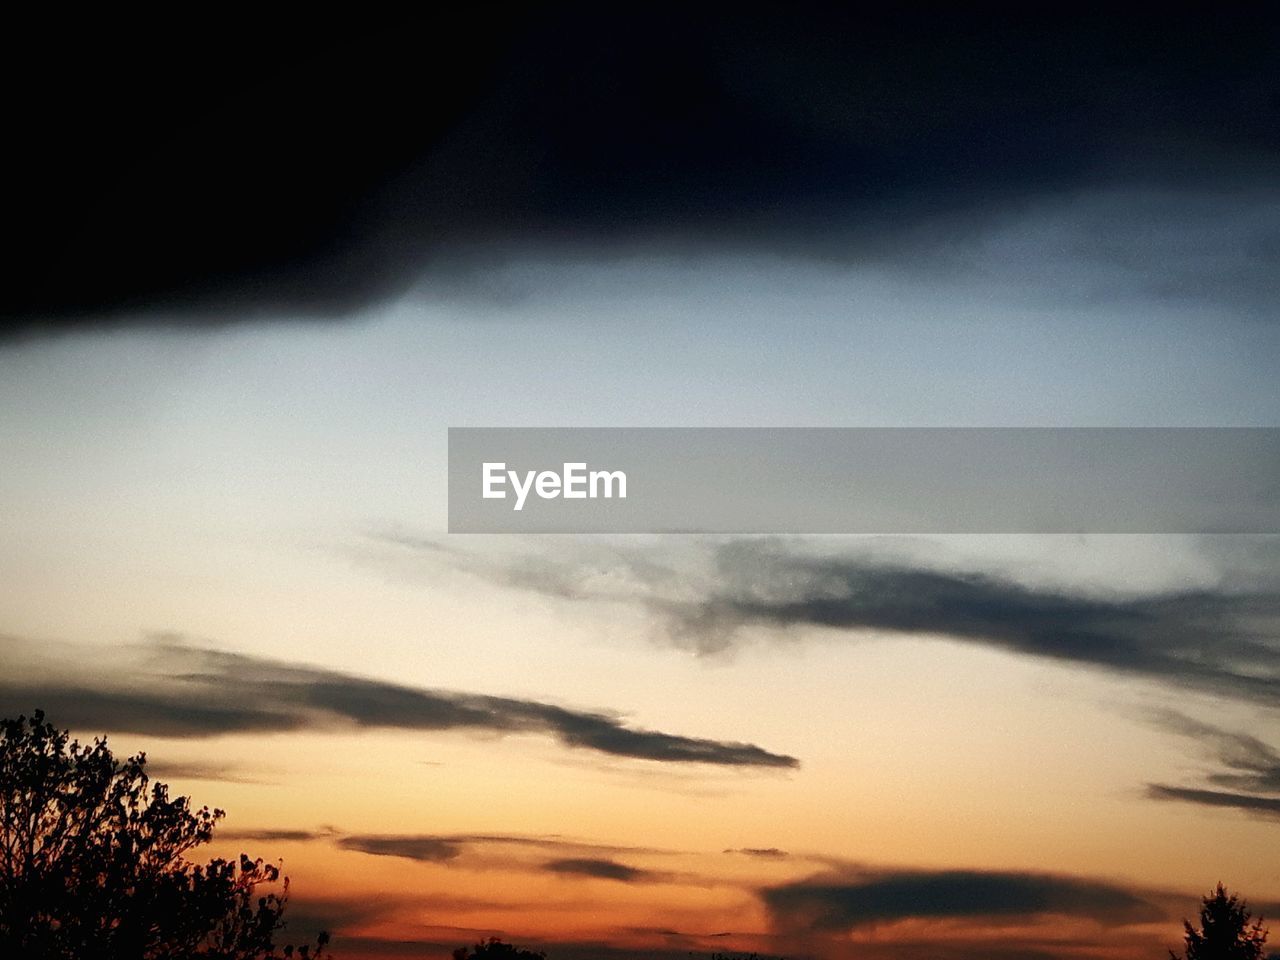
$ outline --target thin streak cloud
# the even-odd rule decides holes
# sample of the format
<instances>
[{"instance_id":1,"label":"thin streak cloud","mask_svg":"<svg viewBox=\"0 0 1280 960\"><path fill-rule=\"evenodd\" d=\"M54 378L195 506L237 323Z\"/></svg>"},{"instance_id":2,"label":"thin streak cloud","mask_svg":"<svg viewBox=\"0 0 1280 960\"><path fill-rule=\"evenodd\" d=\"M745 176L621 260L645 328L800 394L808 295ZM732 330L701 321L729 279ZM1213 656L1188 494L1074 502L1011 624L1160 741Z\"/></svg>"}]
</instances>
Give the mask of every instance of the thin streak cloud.
<instances>
[{"instance_id":1,"label":"thin streak cloud","mask_svg":"<svg viewBox=\"0 0 1280 960\"><path fill-rule=\"evenodd\" d=\"M550 861L543 866L546 871L554 874L576 876L594 879L602 879L630 883L653 881L658 876L649 871L632 867L614 860L581 858L569 858Z\"/></svg>"},{"instance_id":2,"label":"thin streak cloud","mask_svg":"<svg viewBox=\"0 0 1280 960\"><path fill-rule=\"evenodd\" d=\"M1185 802L1202 806L1234 809L1269 818L1280 818L1280 797L1269 797L1196 788L1180 787L1158 784L1148 785L1147 796L1156 800Z\"/></svg>"},{"instance_id":3,"label":"thin streak cloud","mask_svg":"<svg viewBox=\"0 0 1280 960\"><path fill-rule=\"evenodd\" d=\"M72 728L195 738L233 733L326 730L348 726L425 731L466 730L548 736L567 747L627 758L665 763L784 769L797 768L799 760L749 743L711 740L631 727L615 714L578 710L538 701L412 687L304 665L164 640L132 650L142 664L97 663L92 673L79 664L64 664L65 678L32 682L10 674L0 680L0 705L15 713L40 707ZM11 639L5 642L10 649L25 646Z\"/></svg>"}]
</instances>

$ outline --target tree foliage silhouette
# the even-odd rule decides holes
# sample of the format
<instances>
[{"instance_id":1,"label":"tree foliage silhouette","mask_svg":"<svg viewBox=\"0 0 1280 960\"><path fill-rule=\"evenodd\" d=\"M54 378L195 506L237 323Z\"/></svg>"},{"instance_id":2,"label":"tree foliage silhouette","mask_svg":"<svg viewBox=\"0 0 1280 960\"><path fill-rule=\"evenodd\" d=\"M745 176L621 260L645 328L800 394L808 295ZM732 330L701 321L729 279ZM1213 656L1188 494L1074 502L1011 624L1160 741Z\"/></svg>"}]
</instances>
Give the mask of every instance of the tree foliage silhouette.
<instances>
[{"instance_id":1,"label":"tree foliage silhouette","mask_svg":"<svg viewBox=\"0 0 1280 960\"><path fill-rule=\"evenodd\" d=\"M491 937L477 943L471 948L463 947L452 951L453 960L546 960L546 953L521 948L495 937Z\"/></svg>"},{"instance_id":2,"label":"tree foliage silhouette","mask_svg":"<svg viewBox=\"0 0 1280 960\"><path fill-rule=\"evenodd\" d=\"M92 957L108 960L261 960L265 958L318 956L328 938L322 934L316 948L275 947L274 938L282 926L288 886L276 866L243 855L237 860L212 859L203 865L189 861L186 854L210 840L224 811L192 808L187 797L170 797L167 785L149 780L142 753L118 763L102 738L84 746L50 724L38 710L32 717L0 721L0 956L47 960Z\"/></svg>"},{"instance_id":3,"label":"tree foliage silhouette","mask_svg":"<svg viewBox=\"0 0 1280 960\"><path fill-rule=\"evenodd\" d=\"M1200 913L1200 929L1196 929L1189 921L1185 922L1185 960L1264 960L1267 935L1261 917L1253 921L1246 903L1233 894L1229 895L1220 882L1214 891L1203 898ZM1170 951L1171 960L1181 960L1176 954Z\"/></svg>"}]
</instances>

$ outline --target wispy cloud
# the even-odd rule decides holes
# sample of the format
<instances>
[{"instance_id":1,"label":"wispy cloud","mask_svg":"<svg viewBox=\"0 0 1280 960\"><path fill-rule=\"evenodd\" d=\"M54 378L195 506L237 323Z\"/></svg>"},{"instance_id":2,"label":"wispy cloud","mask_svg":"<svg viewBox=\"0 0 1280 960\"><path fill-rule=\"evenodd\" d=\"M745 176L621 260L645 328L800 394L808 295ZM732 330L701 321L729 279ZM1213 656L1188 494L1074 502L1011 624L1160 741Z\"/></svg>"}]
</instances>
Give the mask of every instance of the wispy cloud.
<instances>
[{"instance_id":1,"label":"wispy cloud","mask_svg":"<svg viewBox=\"0 0 1280 960\"><path fill-rule=\"evenodd\" d=\"M419 688L306 665L223 651L166 638L113 654L120 659L113 662L78 663L63 665L64 677L32 679L10 674L0 679L0 707L14 713L39 706L59 723L80 730L134 732L177 737L207 737L230 733L320 730L348 726L426 731L465 730L550 736L567 747L621 757L667 763L786 769L799 766L794 757L771 752L753 744L697 738L632 727L616 714L573 709L539 701ZM15 650L24 644L11 639L0 642ZM90 661L96 658L87 648L79 654Z\"/></svg>"},{"instance_id":2,"label":"wispy cloud","mask_svg":"<svg viewBox=\"0 0 1280 960\"><path fill-rule=\"evenodd\" d=\"M1280 797L1267 797L1248 794L1155 784L1149 784L1146 794L1153 799L1179 801L1197 804L1202 806L1230 808L1274 818L1280 816Z\"/></svg>"},{"instance_id":3,"label":"wispy cloud","mask_svg":"<svg viewBox=\"0 0 1280 960\"><path fill-rule=\"evenodd\" d=\"M627 865L614 860L593 858L567 858L550 861L544 865L544 869L551 873L617 881L626 883L649 882L657 879L659 875L649 871Z\"/></svg>"},{"instance_id":4,"label":"wispy cloud","mask_svg":"<svg viewBox=\"0 0 1280 960\"><path fill-rule=\"evenodd\" d=\"M387 856L434 863L446 863L456 859L462 853L462 844L456 841L432 836L408 836L354 835L340 838L337 842L341 848L379 856Z\"/></svg>"},{"instance_id":5,"label":"wispy cloud","mask_svg":"<svg viewBox=\"0 0 1280 960\"><path fill-rule=\"evenodd\" d=\"M1229 731L1195 719L1173 710L1164 710L1152 714L1152 718L1160 727L1196 741L1211 752L1219 763L1228 769L1210 774L1209 780L1216 785L1251 792L1280 792L1280 753L1263 741L1251 734Z\"/></svg>"},{"instance_id":6,"label":"wispy cloud","mask_svg":"<svg viewBox=\"0 0 1280 960\"><path fill-rule=\"evenodd\" d=\"M456 859L468 848L517 848L558 855L552 863L571 864L598 864L610 862L610 858L617 855L667 855L675 852L647 847L604 844L560 836L534 836L499 834L411 834L407 835L364 834L339 836L336 841L340 847L376 856L396 857L427 862L448 862Z\"/></svg>"},{"instance_id":7,"label":"wispy cloud","mask_svg":"<svg viewBox=\"0 0 1280 960\"><path fill-rule=\"evenodd\" d=\"M644 608L672 641L708 655L736 646L748 632L793 640L801 630L858 636L873 633L937 637L1159 681L1233 699L1280 706L1280 589L1260 588L1245 592L1206 588L1131 596L1060 586L1029 585L1000 572L943 568L867 556L818 554L778 540L747 539L705 543L677 554L616 548L544 556L485 557L474 555L445 555L446 562L496 583L567 600L629 604ZM401 535L386 541L402 551L426 551Z\"/></svg>"},{"instance_id":8,"label":"wispy cloud","mask_svg":"<svg viewBox=\"0 0 1280 960\"><path fill-rule=\"evenodd\" d=\"M443 835L421 834L345 834L327 828L319 831L254 830L219 836L232 839L331 840L339 849L380 857L388 857L434 864L460 864L471 867L492 867L524 869L564 876L632 883L652 883L678 880L677 875L634 866L616 859L617 855L671 855L675 852L643 847L610 845L554 836L543 837L495 834L465 834ZM538 858L549 853L555 855L550 860ZM483 856L463 856L477 853L487 854Z\"/></svg>"},{"instance_id":9,"label":"wispy cloud","mask_svg":"<svg viewBox=\"0 0 1280 960\"><path fill-rule=\"evenodd\" d=\"M1233 809L1264 818L1280 818L1280 753L1253 735L1225 730L1172 710L1154 712L1151 717L1159 727L1195 741L1226 769L1210 772L1206 777L1209 787L1194 787L1152 783L1147 785L1147 796L1155 800L1184 802L1207 807Z\"/></svg>"}]
</instances>

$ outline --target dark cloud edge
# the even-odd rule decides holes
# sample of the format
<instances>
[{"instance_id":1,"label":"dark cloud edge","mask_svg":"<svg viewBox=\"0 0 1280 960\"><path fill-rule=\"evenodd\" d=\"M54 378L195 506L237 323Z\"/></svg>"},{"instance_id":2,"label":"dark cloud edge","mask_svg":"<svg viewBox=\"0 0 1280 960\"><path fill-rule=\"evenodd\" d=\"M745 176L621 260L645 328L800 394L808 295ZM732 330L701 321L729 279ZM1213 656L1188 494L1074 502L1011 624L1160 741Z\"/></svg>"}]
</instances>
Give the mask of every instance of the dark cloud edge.
<instances>
[{"instance_id":1,"label":"dark cloud edge","mask_svg":"<svg viewBox=\"0 0 1280 960\"><path fill-rule=\"evenodd\" d=\"M422 57L420 20L307 28L317 39L298 44L295 24L246 36L225 26L159 51L125 24L57 25L58 47L24 51L58 65L67 88L51 82L24 101L12 120L25 149L10 157L9 180L31 187L14 198L13 291L0 306L0 343L139 318L181 329L288 316L340 317L404 293L427 266L456 275L457 249L544 246L567 235L582 247L625 252L636 235L690 236L823 258L882 257L885 227L959 209L985 211L1003 201L1115 181L1180 185L1198 177L1218 193L1250 178L1273 181L1276 50L1248 12L1135 17L992 17L987 13L931 15L929 30L905 12L800 11L753 2L725 17L717 11L608 10L561 3L494 16L458 10L431 20L461 58ZM873 227L848 239L830 236L841 209ZM220 70L230 52L252 69ZM333 70L332 50L352 69Z\"/></svg>"}]
</instances>

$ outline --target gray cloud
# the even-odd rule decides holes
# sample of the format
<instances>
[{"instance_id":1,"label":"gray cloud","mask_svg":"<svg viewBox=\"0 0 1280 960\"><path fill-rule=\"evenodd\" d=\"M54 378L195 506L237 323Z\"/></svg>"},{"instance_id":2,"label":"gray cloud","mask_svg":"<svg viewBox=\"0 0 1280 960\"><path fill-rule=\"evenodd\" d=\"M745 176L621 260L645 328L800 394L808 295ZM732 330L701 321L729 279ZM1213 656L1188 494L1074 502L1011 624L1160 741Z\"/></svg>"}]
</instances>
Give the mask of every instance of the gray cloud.
<instances>
[{"instance_id":1,"label":"gray cloud","mask_svg":"<svg viewBox=\"0 0 1280 960\"><path fill-rule=\"evenodd\" d=\"M731 848L723 851L727 854L738 854L765 859L786 859L789 855L787 851L777 848L754 848L746 847L744 848Z\"/></svg>"},{"instance_id":2,"label":"gray cloud","mask_svg":"<svg viewBox=\"0 0 1280 960\"><path fill-rule=\"evenodd\" d=\"M1208 750L1225 769L1207 774L1208 782L1219 789L1153 784L1147 785L1147 797L1162 801L1178 801L1208 807L1233 809L1269 819L1280 815L1280 755L1270 746L1252 735L1228 731L1172 710L1153 713L1151 718L1162 728L1193 740Z\"/></svg>"},{"instance_id":3,"label":"gray cloud","mask_svg":"<svg viewBox=\"0 0 1280 960\"><path fill-rule=\"evenodd\" d=\"M70 676L52 682L9 674L0 680L0 708L16 712L39 706L59 723L75 729L106 730L181 737L204 737L235 733L326 729L343 725L424 731L478 730L501 734L539 734L552 737L565 746L622 757L662 762L787 769L798 767L797 759L747 743L695 738L629 727L616 715L570 709L543 702L411 687L320 668L163 640L116 654L141 658L141 663L103 663L64 668ZM7 646L22 647L12 639Z\"/></svg>"},{"instance_id":4,"label":"gray cloud","mask_svg":"<svg viewBox=\"0 0 1280 960\"><path fill-rule=\"evenodd\" d=\"M379 856L387 856L436 863L446 863L455 859L462 853L462 846L457 842L439 837L417 836L354 835L340 838L337 842L341 848Z\"/></svg>"},{"instance_id":5,"label":"gray cloud","mask_svg":"<svg viewBox=\"0 0 1280 960\"><path fill-rule=\"evenodd\" d=\"M595 864L609 862L607 858L620 854L668 854L673 852L644 847L599 844L557 836L529 836L494 834L462 834L440 835L425 834L397 835L366 834L343 836L336 841L340 847L372 855L395 857L431 862L447 862L455 859L469 848L498 847L519 847L560 854L554 862L565 864ZM314 836L327 836L321 833Z\"/></svg>"},{"instance_id":6,"label":"gray cloud","mask_svg":"<svg viewBox=\"0 0 1280 960\"><path fill-rule=\"evenodd\" d=\"M1280 590L1263 588L1241 593L1205 588L1129 597L1062 587L1030 586L995 572L938 569L866 557L820 555L792 549L775 540L750 539L705 544L690 558L669 559L665 565L649 554L614 548L573 559L453 558L458 567L500 584L565 599L637 604L650 611L674 641L708 654L734 646L748 628L771 628L777 638L804 627L852 633L871 632L937 636L1021 654L1140 676L1225 697L1280 706ZM397 547L413 549L411 543L399 537Z\"/></svg>"},{"instance_id":7,"label":"gray cloud","mask_svg":"<svg viewBox=\"0 0 1280 960\"><path fill-rule=\"evenodd\" d=\"M652 872L629 866L613 860L589 858L569 858L550 861L544 865L544 869L553 873L612 880L629 883L652 881L656 877Z\"/></svg>"},{"instance_id":8,"label":"gray cloud","mask_svg":"<svg viewBox=\"0 0 1280 960\"><path fill-rule=\"evenodd\" d=\"M1215 785L1248 792L1280 792L1280 753L1266 743L1251 735L1224 730L1213 725L1196 720L1176 711L1169 710L1155 713L1152 718L1162 728L1197 741L1209 749L1227 770L1211 774L1208 779Z\"/></svg>"},{"instance_id":9,"label":"gray cloud","mask_svg":"<svg viewBox=\"0 0 1280 960\"><path fill-rule=\"evenodd\" d=\"M168 677L133 689L106 663L97 681L87 678L66 678L52 683L24 682L15 677L0 678L0 696L7 712L29 710L37 706L58 723L71 728L126 732L141 732L156 736L200 738L228 733L260 733L298 731L310 726L308 718L273 705L266 707L253 703L247 689L218 691L212 678L197 683Z\"/></svg>"},{"instance_id":10,"label":"gray cloud","mask_svg":"<svg viewBox=\"0 0 1280 960\"><path fill-rule=\"evenodd\" d=\"M1280 797L1269 797L1247 794L1155 784L1149 784L1147 790L1147 795L1153 799L1171 801L1180 801L1209 807L1230 808L1244 811L1251 814L1273 818L1280 817Z\"/></svg>"},{"instance_id":11,"label":"gray cloud","mask_svg":"<svg viewBox=\"0 0 1280 960\"><path fill-rule=\"evenodd\" d=\"M760 894L777 928L825 932L847 931L876 924L914 918L941 919L1006 920L1013 918L1037 919L1049 916L1083 917L1107 925L1121 925L1162 920L1165 912L1136 892L1107 882L1039 873L952 870L933 872L876 872L845 878L816 878L763 889Z\"/></svg>"},{"instance_id":12,"label":"gray cloud","mask_svg":"<svg viewBox=\"0 0 1280 960\"><path fill-rule=\"evenodd\" d=\"M499 852L498 859L467 859L469 867L498 864L506 867L515 866L559 875L609 880L625 883L650 883L675 881L676 875L631 866L614 858L618 854L655 854L670 853L649 848L612 846L556 837L534 837L478 834L438 835L391 835L367 834L335 837L338 848L378 856L399 858L428 863L450 864L461 860L465 854L489 848L525 848L525 854L512 861ZM543 861L529 860L527 854L529 850L556 854L553 859Z\"/></svg>"},{"instance_id":13,"label":"gray cloud","mask_svg":"<svg viewBox=\"0 0 1280 960\"><path fill-rule=\"evenodd\" d=\"M720 583L706 598L671 613L687 631L711 644L749 625L780 627L808 626L844 630L874 630L908 634L934 634L1030 655L1139 674L1236 696L1280 702L1280 651L1258 640L1248 626L1249 615L1274 618L1280 613L1280 598L1273 596L1236 597L1204 590L1135 599L1096 597L1063 589L1032 587L993 574L908 568L857 559L811 557L785 552L767 544L741 542L719 549Z\"/></svg>"}]
</instances>

